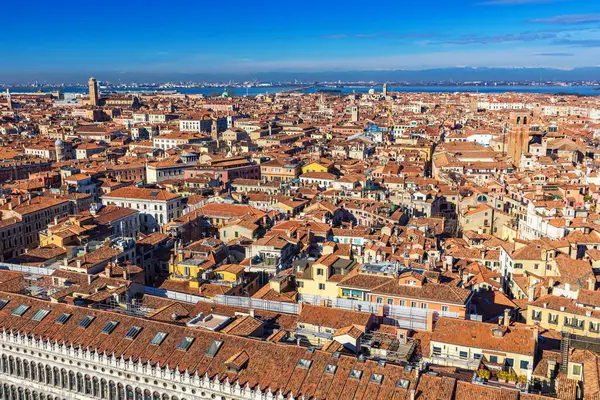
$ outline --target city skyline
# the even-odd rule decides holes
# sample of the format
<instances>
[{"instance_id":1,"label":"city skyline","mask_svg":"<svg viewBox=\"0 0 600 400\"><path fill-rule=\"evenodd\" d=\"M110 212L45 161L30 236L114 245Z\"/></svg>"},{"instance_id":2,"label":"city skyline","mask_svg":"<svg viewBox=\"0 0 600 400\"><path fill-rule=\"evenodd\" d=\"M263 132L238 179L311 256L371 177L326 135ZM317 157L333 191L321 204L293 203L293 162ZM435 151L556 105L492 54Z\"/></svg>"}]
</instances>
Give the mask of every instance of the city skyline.
<instances>
[{"instance_id":1,"label":"city skyline","mask_svg":"<svg viewBox=\"0 0 600 400\"><path fill-rule=\"evenodd\" d=\"M425 7L413 9L405 2L386 2L375 8L338 2L323 4L305 3L298 7L269 2L251 6L233 1L227 8L215 4L171 3L167 10L162 3L132 1L125 4L108 1L99 9L95 6L67 1L58 9L37 0L28 11L26 28L19 18L5 20L4 52L11 56L0 59L0 75L11 76L18 74L48 79L58 74L107 71L150 75L161 73L243 73L375 70L417 70L466 66L481 67L545 67L562 69L595 66L600 58L600 4L591 0L460 0L450 4L434 0ZM20 5L12 3L4 6L8 15L17 15ZM160 10L160 18L148 19L148 12Z\"/></svg>"}]
</instances>

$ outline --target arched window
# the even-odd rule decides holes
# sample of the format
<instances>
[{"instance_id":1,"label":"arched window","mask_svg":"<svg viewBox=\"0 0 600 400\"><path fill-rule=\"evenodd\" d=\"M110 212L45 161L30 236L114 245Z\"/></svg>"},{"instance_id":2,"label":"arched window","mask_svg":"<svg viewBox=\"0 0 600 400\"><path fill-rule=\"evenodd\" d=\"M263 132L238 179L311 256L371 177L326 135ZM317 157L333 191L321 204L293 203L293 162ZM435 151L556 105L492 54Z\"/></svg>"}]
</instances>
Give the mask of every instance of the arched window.
<instances>
[{"instance_id":1,"label":"arched window","mask_svg":"<svg viewBox=\"0 0 600 400\"><path fill-rule=\"evenodd\" d=\"M68 389L71 390L75 390L76 386L76 382L75 375L73 371L69 371L68 374Z\"/></svg>"},{"instance_id":2,"label":"arched window","mask_svg":"<svg viewBox=\"0 0 600 400\"><path fill-rule=\"evenodd\" d=\"M45 369L43 365L44 364L38 363L38 378L37 376L39 382L45 382L45 377L44 379L45 373Z\"/></svg>"},{"instance_id":3,"label":"arched window","mask_svg":"<svg viewBox=\"0 0 600 400\"><path fill-rule=\"evenodd\" d=\"M133 388L129 385L127 385L126 388L126 399L129 400L134 400L134 393Z\"/></svg>"},{"instance_id":4,"label":"arched window","mask_svg":"<svg viewBox=\"0 0 600 400\"><path fill-rule=\"evenodd\" d=\"M117 394L117 391L115 383L113 381L109 381L109 398L114 400Z\"/></svg>"},{"instance_id":5,"label":"arched window","mask_svg":"<svg viewBox=\"0 0 600 400\"><path fill-rule=\"evenodd\" d=\"M78 373L77 376L77 392L83 393L84 391L84 382L83 375L80 373Z\"/></svg>"},{"instance_id":6,"label":"arched window","mask_svg":"<svg viewBox=\"0 0 600 400\"><path fill-rule=\"evenodd\" d=\"M144 400L152 400L152 395L150 391L149 390L145 390L144 393Z\"/></svg>"},{"instance_id":7,"label":"arched window","mask_svg":"<svg viewBox=\"0 0 600 400\"><path fill-rule=\"evenodd\" d=\"M100 397L104 399L107 398L108 398L108 386L106 380L102 379L100 383Z\"/></svg>"},{"instance_id":8,"label":"arched window","mask_svg":"<svg viewBox=\"0 0 600 400\"><path fill-rule=\"evenodd\" d=\"M0 360L0 371L5 374L8 373L8 357L4 354L3 354ZM3 396L4 394L4 389L2 394Z\"/></svg>"},{"instance_id":9,"label":"arched window","mask_svg":"<svg viewBox=\"0 0 600 400\"><path fill-rule=\"evenodd\" d=\"M118 391L118 400L125 400L125 390L124 386L120 383L117 385Z\"/></svg>"},{"instance_id":10,"label":"arched window","mask_svg":"<svg viewBox=\"0 0 600 400\"><path fill-rule=\"evenodd\" d=\"M92 380L90 376L89 375L85 375L84 380L84 390L85 394L92 394Z\"/></svg>"},{"instance_id":11,"label":"arched window","mask_svg":"<svg viewBox=\"0 0 600 400\"><path fill-rule=\"evenodd\" d=\"M58 367L54 367L53 370L53 375L54 385L56 386L60 386L61 375L60 371Z\"/></svg>"},{"instance_id":12,"label":"arched window","mask_svg":"<svg viewBox=\"0 0 600 400\"><path fill-rule=\"evenodd\" d=\"M143 393L142 395L142 390L140 388L136 388L135 391L135 400L144 400Z\"/></svg>"},{"instance_id":13,"label":"arched window","mask_svg":"<svg viewBox=\"0 0 600 400\"><path fill-rule=\"evenodd\" d=\"M37 372L38 372L36 363L32 361L30 364L31 374L31 378L32 380L36 380L37 378ZM38 392L34 392L34 396L36 396Z\"/></svg>"},{"instance_id":14,"label":"arched window","mask_svg":"<svg viewBox=\"0 0 600 400\"><path fill-rule=\"evenodd\" d=\"M67 370L63 369L61 369L61 383L62 388L68 388L69 380L69 376Z\"/></svg>"},{"instance_id":15,"label":"arched window","mask_svg":"<svg viewBox=\"0 0 600 400\"><path fill-rule=\"evenodd\" d=\"M22 376L22 365L21 360L20 358L16 358L15 368L16 372L16 374L18 377Z\"/></svg>"},{"instance_id":16,"label":"arched window","mask_svg":"<svg viewBox=\"0 0 600 400\"><path fill-rule=\"evenodd\" d=\"M153 400L161 400L161 397L159 393L158 392L154 392L153 395Z\"/></svg>"},{"instance_id":17,"label":"arched window","mask_svg":"<svg viewBox=\"0 0 600 400\"><path fill-rule=\"evenodd\" d=\"M100 390L100 383L97 377L93 377L92 382L92 393L93 397L101 397Z\"/></svg>"},{"instance_id":18,"label":"arched window","mask_svg":"<svg viewBox=\"0 0 600 400\"><path fill-rule=\"evenodd\" d=\"M11 355L9 358L8 373L11 375L15 374L15 362L13 357Z\"/></svg>"},{"instance_id":19,"label":"arched window","mask_svg":"<svg viewBox=\"0 0 600 400\"><path fill-rule=\"evenodd\" d=\"M46 366L45 376L46 380L45 382L49 385L52 384L52 367L48 365L49 366Z\"/></svg>"},{"instance_id":20,"label":"arched window","mask_svg":"<svg viewBox=\"0 0 600 400\"><path fill-rule=\"evenodd\" d=\"M30 366L29 361L25 360L23 360L23 377L26 379L31 379L30 372ZM31 396L31 393L30 394Z\"/></svg>"}]
</instances>

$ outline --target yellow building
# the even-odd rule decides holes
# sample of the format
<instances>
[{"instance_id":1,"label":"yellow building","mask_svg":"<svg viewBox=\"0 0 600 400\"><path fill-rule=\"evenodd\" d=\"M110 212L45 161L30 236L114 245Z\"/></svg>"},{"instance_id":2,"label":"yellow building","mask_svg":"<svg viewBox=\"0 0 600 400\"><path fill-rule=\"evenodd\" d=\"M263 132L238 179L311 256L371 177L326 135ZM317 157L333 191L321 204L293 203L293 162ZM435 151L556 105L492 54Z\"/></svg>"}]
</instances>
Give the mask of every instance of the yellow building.
<instances>
[{"instance_id":1,"label":"yellow building","mask_svg":"<svg viewBox=\"0 0 600 400\"><path fill-rule=\"evenodd\" d=\"M496 325L475 321L441 317L437 322L430 341L430 362L440 365L454 366L473 370L477 369L482 361L489 370L513 372L519 377L531 378L537 346L538 330L535 328L510 324L510 318L506 316L502 325Z\"/></svg>"},{"instance_id":2,"label":"yellow building","mask_svg":"<svg viewBox=\"0 0 600 400\"><path fill-rule=\"evenodd\" d=\"M334 163L331 161L323 159L321 159L302 166L302 174L304 174L308 172L331 172L333 168Z\"/></svg>"},{"instance_id":3,"label":"yellow building","mask_svg":"<svg viewBox=\"0 0 600 400\"><path fill-rule=\"evenodd\" d=\"M243 279L245 267L241 265L237 264L225 264L215 269L214 271L217 280L224 282L233 283L239 283Z\"/></svg>"},{"instance_id":4,"label":"yellow building","mask_svg":"<svg viewBox=\"0 0 600 400\"><path fill-rule=\"evenodd\" d=\"M314 295L323 297L334 298L338 297L338 282L350 273L357 265L355 261L342 258L334 254L328 254L321 257L313 263L304 263L296 266L296 280L298 288L298 292L303 295Z\"/></svg>"},{"instance_id":5,"label":"yellow building","mask_svg":"<svg viewBox=\"0 0 600 400\"><path fill-rule=\"evenodd\" d=\"M240 296L251 296L259 289L258 274L246 273L244 266L236 264L225 264L215 268L214 260L202 258L192 258L182 259L184 255L180 254L177 261L173 261L170 265L170 271L171 275L169 279L184 286L186 282L193 293L197 289L198 294L212 299L217 294L223 295ZM190 290L180 287L183 291L190 292Z\"/></svg>"},{"instance_id":6,"label":"yellow building","mask_svg":"<svg viewBox=\"0 0 600 400\"><path fill-rule=\"evenodd\" d=\"M559 332L565 332L595 338L600 338L600 311L593 308L600 305L598 302L599 296L598 292L580 289L577 300L575 300L560 296L549 295L543 296L528 304L527 311L527 323L531 325L537 325L542 328Z\"/></svg>"},{"instance_id":7,"label":"yellow building","mask_svg":"<svg viewBox=\"0 0 600 400\"><path fill-rule=\"evenodd\" d=\"M209 267L215 265L204 258L191 258L183 259L183 253L178 254L177 259L170 263L169 268L170 278L168 279L183 281L188 281L191 288L199 288L199 282L202 278L202 273L206 271Z\"/></svg>"},{"instance_id":8,"label":"yellow building","mask_svg":"<svg viewBox=\"0 0 600 400\"><path fill-rule=\"evenodd\" d=\"M92 216L87 217L71 217L59 223L49 225L47 229L39 232L40 247L54 245L66 249L70 246L78 246L91 240L101 240L110 235L110 230L106 227L98 225Z\"/></svg>"},{"instance_id":9,"label":"yellow building","mask_svg":"<svg viewBox=\"0 0 600 400\"><path fill-rule=\"evenodd\" d=\"M486 204L481 204L476 207L471 207L463 211L459 216L459 221L462 231L472 230L480 234L491 234L497 237L501 237L504 231L503 226L510 223L512 217L509 215L493 208Z\"/></svg>"}]
</instances>

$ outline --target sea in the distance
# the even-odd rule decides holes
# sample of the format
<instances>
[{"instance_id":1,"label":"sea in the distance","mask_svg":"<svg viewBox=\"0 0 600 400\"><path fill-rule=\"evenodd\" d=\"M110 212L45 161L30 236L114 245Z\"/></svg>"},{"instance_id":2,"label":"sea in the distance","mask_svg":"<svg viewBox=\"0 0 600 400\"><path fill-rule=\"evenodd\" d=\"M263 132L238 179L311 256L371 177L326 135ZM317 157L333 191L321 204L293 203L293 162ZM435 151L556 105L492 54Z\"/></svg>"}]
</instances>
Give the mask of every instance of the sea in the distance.
<instances>
[{"instance_id":1,"label":"sea in the distance","mask_svg":"<svg viewBox=\"0 0 600 400\"><path fill-rule=\"evenodd\" d=\"M175 88L164 89L140 87L134 88L101 88L101 92L170 92L174 91L185 94L194 94L213 95L227 90L230 95L243 96L255 96L261 94L267 94L296 91L304 93L314 93L324 91L341 94L360 93L366 93L371 89L381 93L382 86L361 86L345 85L340 87L324 86L297 87L291 86L251 87L209 87ZM555 94L559 93L564 94L591 96L600 96L600 86L559 86L501 85L473 86L463 85L461 86L395 86L388 87L388 92L405 92L452 93L456 92L481 93L503 93L507 92L526 93ZM87 93L88 89L84 87L61 87L62 93ZM15 87L10 91L19 92L39 92L39 88ZM54 91L56 88L45 88L41 91Z\"/></svg>"}]
</instances>

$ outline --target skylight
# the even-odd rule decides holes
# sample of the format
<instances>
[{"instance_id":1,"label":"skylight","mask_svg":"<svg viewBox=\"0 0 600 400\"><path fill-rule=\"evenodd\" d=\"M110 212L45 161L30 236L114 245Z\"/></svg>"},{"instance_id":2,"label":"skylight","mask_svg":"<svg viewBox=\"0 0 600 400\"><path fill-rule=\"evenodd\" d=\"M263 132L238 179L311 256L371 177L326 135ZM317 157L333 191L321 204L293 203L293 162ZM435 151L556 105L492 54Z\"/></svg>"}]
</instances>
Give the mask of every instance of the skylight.
<instances>
[{"instance_id":1,"label":"skylight","mask_svg":"<svg viewBox=\"0 0 600 400\"><path fill-rule=\"evenodd\" d=\"M67 313L63 313L57 318L55 322L59 324L65 324L71 316L71 314Z\"/></svg>"},{"instance_id":2,"label":"skylight","mask_svg":"<svg viewBox=\"0 0 600 400\"><path fill-rule=\"evenodd\" d=\"M312 360L309 360L302 358L297 362L297 366L300 367L308 369L312 364Z\"/></svg>"},{"instance_id":3,"label":"skylight","mask_svg":"<svg viewBox=\"0 0 600 400\"><path fill-rule=\"evenodd\" d=\"M163 332L158 332L151 341L150 344L155 345L159 345L163 342L167 335L167 333Z\"/></svg>"},{"instance_id":4,"label":"skylight","mask_svg":"<svg viewBox=\"0 0 600 400\"><path fill-rule=\"evenodd\" d=\"M80 321L79 326L85 329L92 323L95 318L94 316L86 316Z\"/></svg>"},{"instance_id":5,"label":"skylight","mask_svg":"<svg viewBox=\"0 0 600 400\"><path fill-rule=\"evenodd\" d=\"M13 315L17 316L21 316L31 307L27 305L20 305L14 309L11 313Z\"/></svg>"},{"instance_id":6,"label":"skylight","mask_svg":"<svg viewBox=\"0 0 600 400\"><path fill-rule=\"evenodd\" d=\"M137 326L132 326L127 332L125 336L126 339L133 339L138 335L142 328Z\"/></svg>"},{"instance_id":7,"label":"skylight","mask_svg":"<svg viewBox=\"0 0 600 400\"><path fill-rule=\"evenodd\" d=\"M370 378L370 382L376 383L378 384L382 384L383 379L383 375L379 374L372 374Z\"/></svg>"},{"instance_id":8,"label":"skylight","mask_svg":"<svg viewBox=\"0 0 600 400\"><path fill-rule=\"evenodd\" d=\"M4 308L9 302L9 300L5 300L3 299L1 300L0 301L0 310Z\"/></svg>"},{"instance_id":9,"label":"skylight","mask_svg":"<svg viewBox=\"0 0 600 400\"><path fill-rule=\"evenodd\" d=\"M216 355L223 343L222 341L214 340L208 349L205 354L208 357L213 357Z\"/></svg>"},{"instance_id":10,"label":"skylight","mask_svg":"<svg viewBox=\"0 0 600 400\"><path fill-rule=\"evenodd\" d=\"M329 364L327 366L326 364L325 371L327 373L334 374L336 372L337 368L337 366Z\"/></svg>"},{"instance_id":11,"label":"skylight","mask_svg":"<svg viewBox=\"0 0 600 400\"><path fill-rule=\"evenodd\" d=\"M32 316L32 320L37 321L42 321L50 312L50 310L42 309L40 310L39 310Z\"/></svg>"},{"instance_id":12,"label":"skylight","mask_svg":"<svg viewBox=\"0 0 600 400\"><path fill-rule=\"evenodd\" d=\"M359 370L354 370L354 369L350 371L350 378L360 379L362 376L363 371Z\"/></svg>"},{"instance_id":13,"label":"skylight","mask_svg":"<svg viewBox=\"0 0 600 400\"><path fill-rule=\"evenodd\" d=\"M108 321L104 326L101 331L101 333L108 334L109 334L115 329L118 324L118 322L114 321Z\"/></svg>"},{"instance_id":14,"label":"skylight","mask_svg":"<svg viewBox=\"0 0 600 400\"><path fill-rule=\"evenodd\" d=\"M192 337L183 337L177 346L176 349L179 350L187 351L191 346L194 341L194 338Z\"/></svg>"},{"instance_id":15,"label":"skylight","mask_svg":"<svg viewBox=\"0 0 600 400\"><path fill-rule=\"evenodd\" d=\"M397 386L400 388L407 389L409 387L410 381L405 379L399 379L397 383Z\"/></svg>"}]
</instances>

